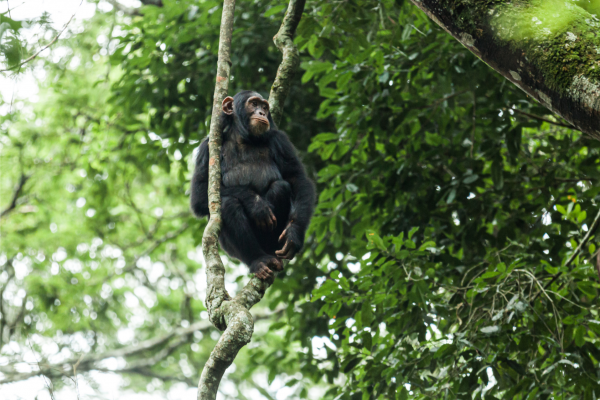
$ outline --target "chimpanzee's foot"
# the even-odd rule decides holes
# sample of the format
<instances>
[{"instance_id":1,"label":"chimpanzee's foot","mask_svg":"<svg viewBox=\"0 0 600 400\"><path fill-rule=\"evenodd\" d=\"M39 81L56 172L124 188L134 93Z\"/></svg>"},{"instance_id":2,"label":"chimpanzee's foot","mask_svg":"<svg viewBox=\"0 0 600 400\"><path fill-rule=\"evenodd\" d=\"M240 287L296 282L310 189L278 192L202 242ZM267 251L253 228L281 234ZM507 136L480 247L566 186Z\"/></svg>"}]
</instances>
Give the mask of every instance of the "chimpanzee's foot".
<instances>
[{"instance_id":1,"label":"chimpanzee's foot","mask_svg":"<svg viewBox=\"0 0 600 400\"><path fill-rule=\"evenodd\" d=\"M262 280L266 280L274 277L273 270L279 271L283 269L282 263L277 257L268 255L255 260L250 266L250 271L254 272L257 277Z\"/></svg>"}]
</instances>

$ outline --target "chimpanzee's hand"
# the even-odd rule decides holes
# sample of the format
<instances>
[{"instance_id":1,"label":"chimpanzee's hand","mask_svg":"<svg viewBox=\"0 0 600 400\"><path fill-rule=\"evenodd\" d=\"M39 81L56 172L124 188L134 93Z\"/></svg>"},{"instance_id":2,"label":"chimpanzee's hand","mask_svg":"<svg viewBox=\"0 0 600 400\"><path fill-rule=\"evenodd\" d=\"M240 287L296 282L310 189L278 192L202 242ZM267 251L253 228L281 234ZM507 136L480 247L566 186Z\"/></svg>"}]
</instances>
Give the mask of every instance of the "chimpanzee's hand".
<instances>
[{"instance_id":1,"label":"chimpanzee's hand","mask_svg":"<svg viewBox=\"0 0 600 400\"><path fill-rule=\"evenodd\" d=\"M275 252L278 257L284 259L293 259L296 254L302 246L302 242L298 232L296 226L292 224L292 221L290 221L285 229L282 233L279 238L279 243L283 242L285 239L285 243L282 249Z\"/></svg>"},{"instance_id":2,"label":"chimpanzee's hand","mask_svg":"<svg viewBox=\"0 0 600 400\"><path fill-rule=\"evenodd\" d=\"M261 257L251 263L249 267L251 272L255 274L259 279L264 280L268 280L272 281L274 277L273 271L280 271L283 269L283 265L281 261L276 257L269 255Z\"/></svg>"},{"instance_id":3,"label":"chimpanzee's hand","mask_svg":"<svg viewBox=\"0 0 600 400\"><path fill-rule=\"evenodd\" d=\"M252 210L252 217L255 223L261 230L269 232L273 231L277 225L277 221L275 216L272 211L267 201L258 196L257 195L255 203Z\"/></svg>"}]
</instances>

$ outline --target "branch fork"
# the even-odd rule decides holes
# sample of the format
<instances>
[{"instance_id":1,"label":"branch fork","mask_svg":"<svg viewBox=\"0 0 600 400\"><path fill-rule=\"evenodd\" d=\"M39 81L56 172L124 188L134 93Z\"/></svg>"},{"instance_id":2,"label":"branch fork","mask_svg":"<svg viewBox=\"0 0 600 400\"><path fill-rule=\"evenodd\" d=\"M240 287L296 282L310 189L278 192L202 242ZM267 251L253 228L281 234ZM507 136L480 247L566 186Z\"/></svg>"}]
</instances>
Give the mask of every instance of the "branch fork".
<instances>
[{"instance_id":1,"label":"branch fork","mask_svg":"<svg viewBox=\"0 0 600 400\"><path fill-rule=\"evenodd\" d=\"M222 128L220 122L221 104L227 93L231 63L230 58L235 0L224 0L220 34L216 80L209 137L209 171L208 194L210 218L203 235L202 247L206 265L207 281L207 294L205 302L211 323L223 332L203 369L198 386L198 400L216 400L219 385L226 369L232 364L240 349L250 342L254 327L254 321L249 309L261 300L272 281L265 281L253 276L245 287L232 299L226 290L224 281L225 269L219 254L218 240L222 225L221 208L221 170L220 159L222 140ZM284 55L272 87L269 99L272 117L277 124L280 120L284 101L289 92L294 71L299 63L299 52L292 40L304 9L305 0L291 0L280 29L273 41Z\"/></svg>"}]
</instances>

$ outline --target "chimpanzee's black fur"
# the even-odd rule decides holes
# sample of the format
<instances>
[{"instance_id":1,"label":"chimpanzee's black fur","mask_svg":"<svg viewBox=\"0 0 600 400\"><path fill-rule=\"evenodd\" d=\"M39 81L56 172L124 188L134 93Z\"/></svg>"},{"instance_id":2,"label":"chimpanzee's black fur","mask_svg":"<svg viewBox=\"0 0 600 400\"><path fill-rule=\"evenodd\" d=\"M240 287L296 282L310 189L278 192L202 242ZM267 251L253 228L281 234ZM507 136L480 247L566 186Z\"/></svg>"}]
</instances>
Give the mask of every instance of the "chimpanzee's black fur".
<instances>
[{"instance_id":1,"label":"chimpanzee's black fur","mask_svg":"<svg viewBox=\"0 0 600 400\"><path fill-rule=\"evenodd\" d=\"M245 109L246 100L257 93L250 91L242 91L234 96L234 115L220 114L223 131L223 142L221 154L222 181L221 186L223 224L220 239L221 246L227 253L248 265L252 273L257 271L260 262L266 262L275 258L275 251L281 249L285 240L280 244L278 238L291 221L288 236L294 242L296 252L302 248L305 234L314 210L315 192L313 183L308 179L294 147L285 133L278 130L269 112L270 130L257 137L249 132L249 118ZM209 214L207 193L209 156L208 143L207 138L200 144L194 174L191 185L191 208L196 216L203 217ZM256 222L270 218L269 207L276 218L276 227L271 231L259 227Z\"/></svg>"}]
</instances>

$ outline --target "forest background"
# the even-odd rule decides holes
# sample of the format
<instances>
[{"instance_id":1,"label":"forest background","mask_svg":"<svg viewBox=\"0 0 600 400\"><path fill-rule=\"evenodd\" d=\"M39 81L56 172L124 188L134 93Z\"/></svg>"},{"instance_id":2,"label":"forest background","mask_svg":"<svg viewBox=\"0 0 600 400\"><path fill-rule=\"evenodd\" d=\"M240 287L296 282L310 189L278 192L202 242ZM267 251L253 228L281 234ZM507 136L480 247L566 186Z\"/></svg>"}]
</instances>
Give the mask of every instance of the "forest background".
<instances>
[{"instance_id":1,"label":"forest background","mask_svg":"<svg viewBox=\"0 0 600 400\"><path fill-rule=\"evenodd\" d=\"M497 74L407 1L309 1L295 39L303 59L285 106L281 128L290 135L318 188L319 200L303 254L290 264L253 311L257 324L252 343L241 351L220 387L222 399L409 399L439 398L594 399L599 397L600 323L597 304L599 239L588 234L599 216L600 143L573 129ZM74 20L53 44L28 63L15 67L52 41L61 30L46 13L30 21L18 20L3 8L0 29L2 57L7 68L2 82L28 74L36 79L40 93L27 99L13 97L3 86L0 113L1 168L0 187L0 393L6 398L194 398L199 374L220 333L208 323L204 301L206 284L200 243L205 222L192 218L187 201L195 148L208 131L214 86L221 11L221 1L163 0L160 6L101 0L83 22ZM287 3L238 1L234 25L230 93L250 88L267 95L282 56L271 41L279 26ZM233 293L247 281L247 269L227 259L227 289ZM78 13L78 1L66 14Z\"/></svg>"}]
</instances>

